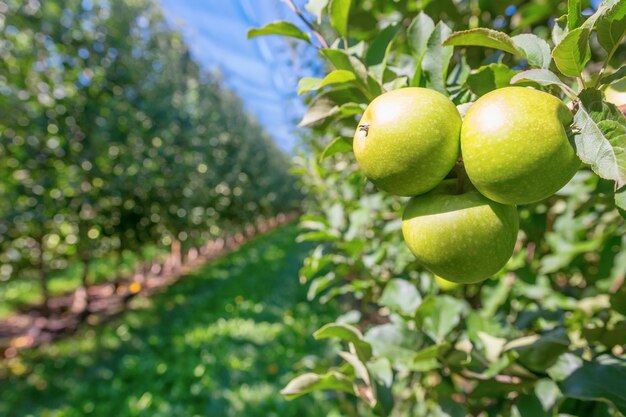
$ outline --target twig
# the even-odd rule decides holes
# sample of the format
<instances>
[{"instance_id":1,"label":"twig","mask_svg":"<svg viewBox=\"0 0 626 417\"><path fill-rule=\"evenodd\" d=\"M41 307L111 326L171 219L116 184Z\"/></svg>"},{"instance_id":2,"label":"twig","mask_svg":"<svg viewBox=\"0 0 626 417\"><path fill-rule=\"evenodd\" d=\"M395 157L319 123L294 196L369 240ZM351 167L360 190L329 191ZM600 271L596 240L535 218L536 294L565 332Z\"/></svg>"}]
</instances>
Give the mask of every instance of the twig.
<instances>
[{"instance_id":1,"label":"twig","mask_svg":"<svg viewBox=\"0 0 626 417\"><path fill-rule=\"evenodd\" d=\"M292 0L282 0L301 20L312 32L319 41L324 48L329 48L328 44L319 31L315 28L311 22L309 22L299 9L295 5Z\"/></svg>"}]
</instances>

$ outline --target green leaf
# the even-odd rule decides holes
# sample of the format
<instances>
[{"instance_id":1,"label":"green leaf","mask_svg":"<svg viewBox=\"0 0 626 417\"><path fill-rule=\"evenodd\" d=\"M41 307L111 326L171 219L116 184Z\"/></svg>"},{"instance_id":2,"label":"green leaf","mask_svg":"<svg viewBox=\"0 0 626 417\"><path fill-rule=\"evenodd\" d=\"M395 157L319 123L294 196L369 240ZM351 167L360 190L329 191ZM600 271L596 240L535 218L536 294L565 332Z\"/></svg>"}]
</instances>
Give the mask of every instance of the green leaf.
<instances>
[{"instance_id":1,"label":"green leaf","mask_svg":"<svg viewBox=\"0 0 626 417\"><path fill-rule=\"evenodd\" d=\"M526 81L532 81L544 86L555 85L561 88L566 94L572 98L573 98L577 95L570 87L558 78L558 76L551 71L546 69L533 69L521 72L512 77L511 84Z\"/></svg>"},{"instance_id":2,"label":"green leaf","mask_svg":"<svg viewBox=\"0 0 626 417\"><path fill-rule=\"evenodd\" d=\"M343 153L347 152L352 151L352 139L344 137L337 137L325 148L321 155L319 160L321 161L331 156L339 153Z\"/></svg>"},{"instance_id":3,"label":"green leaf","mask_svg":"<svg viewBox=\"0 0 626 417\"><path fill-rule=\"evenodd\" d=\"M370 377L369 373L365 364L355 355L351 353L342 351L338 353L347 363L351 365L354 370L357 377L362 380L365 384L369 386L371 384Z\"/></svg>"},{"instance_id":4,"label":"green leaf","mask_svg":"<svg viewBox=\"0 0 626 417\"><path fill-rule=\"evenodd\" d=\"M615 293L610 296L610 302L612 309L616 311L625 316L626 316L626 286L622 285ZM626 192L623 191L621 194L624 195ZM622 272L623 275L626 272ZM626 190L626 187L623 189ZM617 199L617 193L616 196Z\"/></svg>"},{"instance_id":5,"label":"green leaf","mask_svg":"<svg viewBox=\"0 0 626 417\"><path fill-rule=\"evenodd\" d=\"M589 40L590 30L586 28L582 27L569 32L560 43L556 46L552 52L552 56L555 62L557 67L565 76L576 77L580 76L591 55L589 44Z\"/></svg>"},{"instance_id":6,"label":"green leaf","mask_svg":"<svg viewBox=\"0 0 626 417\"><path fill-rule=\"evenodd\" d=\"M616 191L614 197L616 206L622 217L626 218L626 187L622 187L622 188ZM624 309L624 312L626 312L626 309Z\"/></svg>"},{"instance_id":7,"label":"green leaf","mask_svg":"<svg viewBox=\"0 0 626 417\"><path fill-rule=\"evenodd\" d=\"M444 22L438 22L427 42L427 49L422 62L422 68L426 78L428 86L442 93L447 95L445 83L447 76L448 66L453 54L453 47L449 46L442 46L442 41L450 36L451 30Z\"/></svg>"},{"instance_id":8,"label":"green leaf","mask_svg":"<svg viewBox=\"0 0 626 417\"><path fill-rule=\"evenodd\" d=\"M618 189L626 184L626 119L620 111L613 105L602 100L602 94L597 90L585 90L580 95L579 107L574 117L574 125L578 133L574 137L577 154L584 163L589 164L594 172L601 177L615 182Z\"/></svg>"},{"instance_id":9,"label":"green leaf","mask_svg":"<svg viewBox=\"0 0 626 417\"><path fill-rule=\"evenodd\" d=\"M379 302L382 306L388 307L390 310L399 312L403 314L409 315L413 314L421 302L421 297L414 285L403 279L392 279L386 284Z\"/></svg>"},{"instance_id":10,"label":"green leaf","mask_svg":"<svg viewBox=\"0 0 626 417\"><path fill-rule=\"evenodd\" d=\"M564 39L568 32L567 23L567 17L568 16L564 15L559 18L555 20L551 33L551 37L554 44L556 47Z\"/></svg>"},{"instance_id":11,"label":"green leaf","mask_svg":"<svg viewBox=\"0 0 626 417\"><path fill-rule=\"evenodd\" d=\"M418 308L416 314L416 319L420 326L419 328L433 340L438 343L442 343L447 335L460 323L461 317L466 310L466 306L461 301L446 295L442 296L428 296Z\"/></svg>"},{"instance_id":12,"label":"green leaf","mask_svg":"<svg viewBox=\"0 0 626 417\"><path fill-rule=\"evenodd\" d=\"M309 35L304 32L297 27L293 24L289 22L283 21L276 22L270 23L260 28L256 28L248 30L248 39L250 39L258 36L271 35L280 35L284 36L291 37L303 40L308 41L310 40Z\"/></svg>"},{"instance_id":13,"label":"green leaf","mask_svg":"<svg viewBox=\"0 0 626 417\"><path fill-rule=\"evenodd\" d=\"M345 375L335 371L331 371L322 375L311 373L307 373L299 376L290 381L284 389L280 393L289 400L292 400L310 392L325 390L334 390L341 391L355 395L353 385L349 378Z\"/></svg>"},{"instance_id":14,"label":"green leaf","mask_svg":"<svg viewBox=\"0 0 626 417\"><path fill-rule=\"evenodd\" d=\"M399 24L391 24L381 31L380 31L367 50L365 61L370 71L378 81L382 81L384 70L385 70L387 57L393 40L399 30Z\"/></svg>"},{"instance_id":15,"label":"green leaf","mask_svg":"<svg viewBox=\"0 0 626 417\"><path fill-rule=\"evenodd\" d=\"M570 341L564 328L559 328L539 336L537 335L524 337L511 341L504 347L505 351L516 351L519 356L519 362L529 369L534 371L543 372L556 363L560 355L568 350Z\"/></svg>"},{"instance_id":16,"label":"green leaf","mask_svg":"<svg viewBox=\"0 0 626 417\"><path fill-rule=\"evenodd\" d=\"M339 107L335 105L335 102L325 95L320 95L313 99L298 126L299 127L305 127L313 125L322 121L329 117L333 116L339 112Z\"/></svg>"},{"instance_id":17,"label":"green leaf","mask_svg":"<svg viewBox=\"0 0 626 417\"><path fill-rule=\"evenodd\" d=\"M476 28L464 31L456 32L449 36L443 43L443 45L466 46L481 46L505 51L510 53L519 57L524 57L523 53L508 35L503 32L485 28Z\"/></svg>"},{"instance_id":18,"label":"green leaf","mask_svg":"<svg viewBox=\"0 0 626 417\"><path fill-rule=\"evenodd\" d=\"M444 346L445 345L433 345L416 352L415 353L412 359L412 363L410 366L410 370L417 372L426 372L435 369L440 368L441 364L438 359L438 356Z\"/></svg>"},{"instance_id":19,"label":"green leaf","mask_svg":"<svg viewBox=\"0 0 626 417\"><path fill-rule=\"evenodd\" d=\"M513 76L516 75L517 71L511 69L507 66L503 64L488 64L490 65L483 66L474 71L468 76L467 83L470 88L476 95L481 96L489 92L509 85Z\"/></svg>"},{"instance_id":20,"label":"green leaf","mask_svg":"<svg viewBox=\"0 0 626 417\"><path fill-rule=\"evenodd\" d=\"M597 19L596 28L598 42L608 53L612 53L616 47L620 44L626 33L626 2L622 1L616 3Z\"/></svg>"},{"instance_id":21,"label":"green leaf","mask_svg":"<svg viewBox=\"0 0 626 417\"><path fill-rule=\"evenodd\" d=\"M328 4L329 0L309 0L305 6L305 9L315 16L317 23L320 24L324 10Z\"/></svg>"},{"instance_id":22,"label":"green leaf","mask_svg":"<svg viewBox=\"0 0 626 417\"><path fill-rule=\"evenodd\" d=\"M350 8L351 4L351 0L330 0L329 10L331 26L338 32L341 37L346 37L348 29L348 21Z\"/></svg>"},{"instance_id":23,"label":"green leaf","mask_svg":"<svg viewBox=\"0 0 626 417\"><path fill-rule=\"evenodd\" d=\"M365 339L371 346L375 356L385 358L389 360L393 368L399 370L410 370L413 363L413 358L415 354L415 348L420 342L420 335L402 323L389 323L370 328L365 335Z\"/></svg>"},{"instance_id":24,"label":"green leaf","mask_svg":"<svg viewBox=\"0 0 626 417\"><path fill-rule=\"evenodd\" d=\"M318 330L313 335L316 340L330 338L337 338L343 341L348 342L353 344L357 350L359 358L366 361L371 355L371 345L365 341L361 332L355 327L348 324L329 323Z\"/></svg>"},{"instance_id":25,"label":"green leaf","mask_svg":"<svg viewBox=\"0 0 626 417\"><path fill-rule=\"evenodd\" d=\"M306 77L301 79L298 84L298 93L299 95L304 93L317 90L325 86L333 84L338 84L350 82L356 80L356 76L353 72L345 70L335 70L326 75L323 79Z\"/></svg>"},{"instance_id":26,"label":"green leaf","mask_svg":"<svg viewBox=\"0 0 626 417\"><path fill-rule=\"evenodd\" d=\"M626 65L624 65L617 70L611 74L609 74L601 78L600 82L604 85L609 85L614 83L622 79L626 78Z\"/></svg>"},{"instance_id":27,"label":"green leaf","mask_svg":"<svg viewBox=\"0 0 626 417\"><path fill-rule=\"evenodd\" d=\"M581 0L568 0L567 26L570 31L575 29L579 27L582 21L582 17Z\"/></svg>"},{"instance_id":28,"label":"green leaf","mask_svg":"<svg viewBox=\"0 0 626 417\"><path fill-rule=\"evenodd\" d=\"M392 81L388 82L383 85L384 89L386 92L405 87L409 86L408 81L408 77L406 76L401 76L393 79Z\"/></svg>"},{"instance_id":29,"label":"green leaf","mask_svg":"<svg viewBox=\"0 0 626 417\"><path fill-rule=\"evenodd\" d=\"M411 86L419 86L420 84L422 69L422 62L427 49L428 41L435 27L433 20L426 14L421 12L420 12L414 19L410 25L407 32L407 40L410 52L414 60L415 68L415 72L411 81Z\"/></svg>"},{"instance_id":30,"label":"green leaf","mask_svg":"<svg viewBox=\"0 0 626 417\"><path fill-rule=\"evenodd\" d=\"M355 74L361 88L369 96L370 100L381 94L382 90L380 84L372 77L368 74L366 66L357 58L341 50L328 48L326 49L321 49L322 54L327 58L336 69L350 71Z\"/></svg>"},{"instance_id":31,"label":"green leaf","mask_svg":"<svg viewBox=\"0 0 626 417\"><path fill-rule=\"evenodd\" d=\"M624 381L626 381L626 358L619 358L606 355L601 355L591 362L583 361L582 365L574 370L558 384L563 394L568 397L589 401L602 401L612 403L622 414L626 415L626 391L624 388Z\"/></svg>"},{"instance_id":32,"label":"green leaf","mask_svg":"<svg viewBox=\"0 0 626 417\"><path fill-rule=\"evenodd\" d=\"M548 69L551 61L551 52L550 47L546 41L533 34L521 34L510 38L518 48L524 52L524 55L530 66Z\"/></svg>"}]
</instances>

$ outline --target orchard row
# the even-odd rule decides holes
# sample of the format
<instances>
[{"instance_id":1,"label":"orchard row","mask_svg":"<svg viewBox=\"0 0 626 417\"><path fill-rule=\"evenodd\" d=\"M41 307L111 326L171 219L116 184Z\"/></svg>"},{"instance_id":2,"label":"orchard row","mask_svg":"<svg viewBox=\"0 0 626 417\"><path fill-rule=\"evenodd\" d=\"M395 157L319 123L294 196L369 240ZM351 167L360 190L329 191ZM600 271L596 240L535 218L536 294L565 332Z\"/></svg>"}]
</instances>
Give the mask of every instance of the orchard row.
<instances>
[{"instance_id":1,"label":"orchard row","mask_svg":"<svg viewBox=\"0 0 626 417\"><path fill-rule=\"evenodd\" d=\"M46 297L48 277L76 264L82 264L82 280L85 285L94 279L90 270L93 259L111 257L121 260L126 252L141 253L144 247L166 247L178 240L184 249L254 224L259 218L268 217L289 209L295 192L288 173L288 161L258 124L245 113L239 100L225 89L213 75L204 73L192 58L179 33L170 29L158 8L150 0L98 2L25 2L10 0L0 16L0 138L0 282L38 277Z\"/></svg>"}]
</instances>

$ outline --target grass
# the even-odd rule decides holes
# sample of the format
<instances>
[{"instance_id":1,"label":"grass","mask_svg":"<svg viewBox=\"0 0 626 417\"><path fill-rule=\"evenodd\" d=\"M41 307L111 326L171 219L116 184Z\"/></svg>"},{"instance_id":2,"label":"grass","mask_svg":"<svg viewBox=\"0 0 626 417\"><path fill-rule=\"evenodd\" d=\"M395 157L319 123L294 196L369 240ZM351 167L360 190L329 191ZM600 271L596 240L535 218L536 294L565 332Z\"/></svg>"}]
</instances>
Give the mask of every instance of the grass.
<instances>
[{"instance_id":1,"label":"grass","mask_svg":"<svg viewBox=\"0 0 626 417\"><path fill-rule=\"evenodd\" d=\"M334 317L329 308L306 302L305 289L297 282L297 272L308 247L294 244L295 226L290 225L256 239L239 250L212 263L150 299L138 299L136 309L110 323L85 329L75 336L24 354L3 364L7 379L0 381L0 416L186 416L281 416L316 416L337 415L321 394L287 402L278 392L294 374L294 369L302 370L313 363L310 354L325 356L324 343L313 341L311 333Z\"/></svg>"}]
</instances>

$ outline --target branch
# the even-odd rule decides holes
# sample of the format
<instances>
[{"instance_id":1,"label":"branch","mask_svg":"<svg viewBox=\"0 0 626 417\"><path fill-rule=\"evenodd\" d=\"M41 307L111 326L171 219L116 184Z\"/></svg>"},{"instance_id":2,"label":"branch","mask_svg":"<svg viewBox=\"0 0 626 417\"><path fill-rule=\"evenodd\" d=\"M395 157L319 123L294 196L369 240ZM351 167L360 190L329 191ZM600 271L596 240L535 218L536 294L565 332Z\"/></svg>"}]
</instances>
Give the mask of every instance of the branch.
<instances>
[{"instance_id":1,"label":"branch","mask_svg":"<svg viewBox=\"0 0 626 417\"><path fill-rule=\"evenodd\" d=\"M282 0L300 19L312 32L319 41L324 48L329 48L328 44L319 31L315 28L311 22L309 22L299 9L295 5L292 0Z\"/></svg>"}]
</instances>

